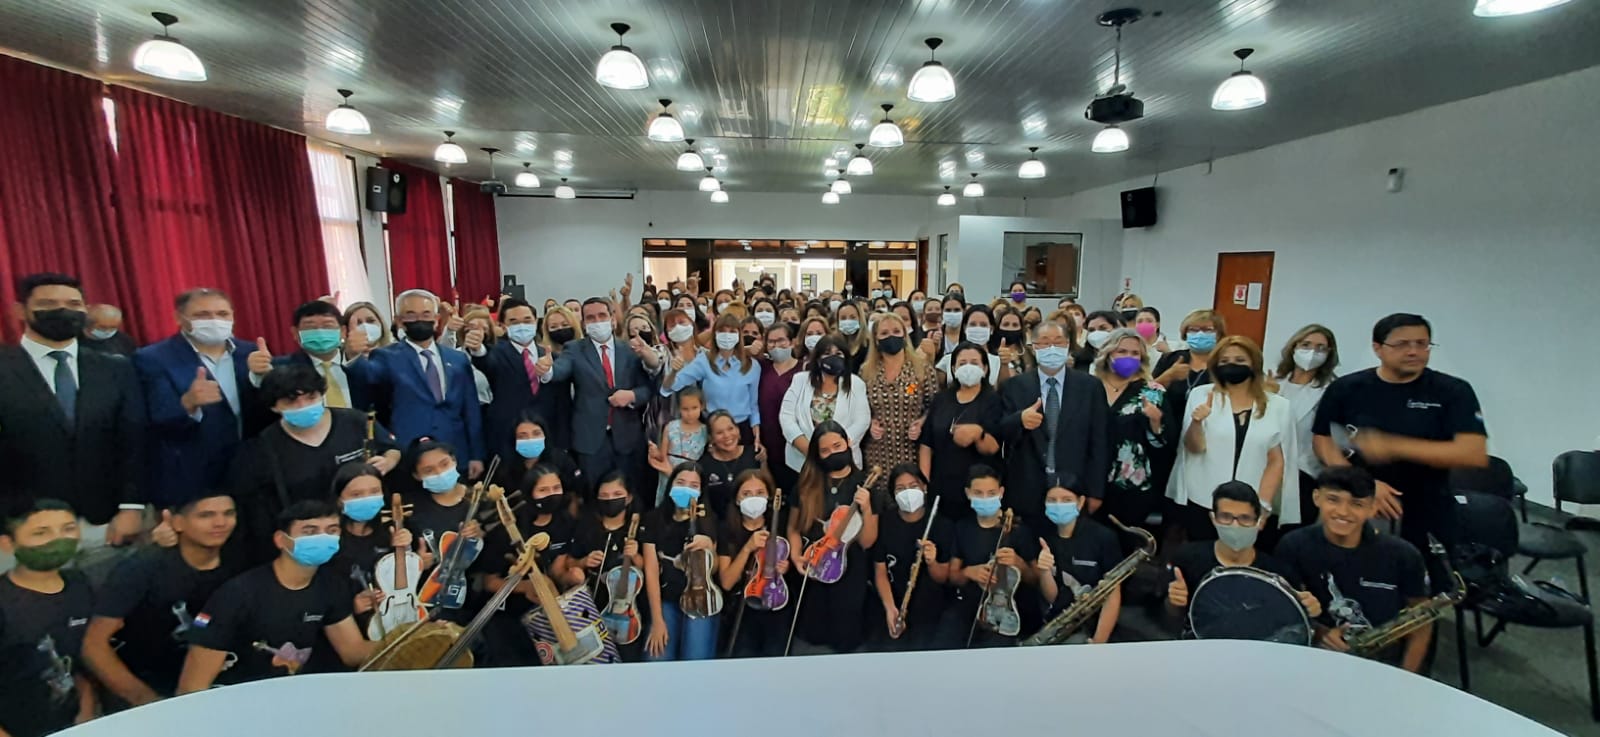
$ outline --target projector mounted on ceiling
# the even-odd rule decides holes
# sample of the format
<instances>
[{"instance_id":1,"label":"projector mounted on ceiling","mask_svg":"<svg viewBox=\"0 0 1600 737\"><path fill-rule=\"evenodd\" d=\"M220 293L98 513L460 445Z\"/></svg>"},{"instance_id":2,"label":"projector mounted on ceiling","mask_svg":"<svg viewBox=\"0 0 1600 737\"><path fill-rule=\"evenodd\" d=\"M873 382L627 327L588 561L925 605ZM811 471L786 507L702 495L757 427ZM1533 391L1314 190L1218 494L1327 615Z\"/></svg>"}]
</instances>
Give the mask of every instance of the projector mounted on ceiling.
<instances>
[{"instance_id":1,"label":"projector mounted on ceiling","mask_svg":"<svg viewBox=\"0 0 1600 737\"><path fill-rule=\"evenodd\" d=\"M1117 37L1115 50L1114 77L1112 86L1104 92L1096 96L1086 109L1085 116L1088 120L1107 125L1114 125L1143 118L1144 103L1132 95L1120 81L1120 46L1122 27L1143 18L1142 11L1136 8L1121 8L1102 13L1097 20L1100 25L1116 29Z\"/></svg>"},{"instance_id":2,"label":"projector mounted on ceiling","mask_svg":"<svg viewBox=\"0 0 1600 737\"><path fill-rule=\"evenodd\" d=\"M497 180L487 180L480 183L480 192L492 195L504 195L507 191L507 187L504 182Z\"/></svg>"}]
</instances>

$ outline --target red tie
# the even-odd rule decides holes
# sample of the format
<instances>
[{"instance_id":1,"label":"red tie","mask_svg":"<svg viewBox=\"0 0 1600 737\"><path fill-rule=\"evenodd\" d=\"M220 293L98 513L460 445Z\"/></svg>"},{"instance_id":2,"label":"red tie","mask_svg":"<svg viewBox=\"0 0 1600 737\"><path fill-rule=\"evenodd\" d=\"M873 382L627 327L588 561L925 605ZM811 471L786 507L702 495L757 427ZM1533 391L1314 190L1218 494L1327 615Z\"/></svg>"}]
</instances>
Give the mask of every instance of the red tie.
<instances>
[{"instance_id":1,"label":"red tie","mask_svg":"<svg viewBox=\"0 0 1600 737\"><path fill-rule=\"evenodd\" d=\"M524 348L523 353L525 370L530 383L531 390L533 395L537 396L539 389L539 381L536 372L536 365L532 355L532 351L528 348Z\"/></svg>"},{"instance_id":2,"label":"red tie","mask_svg":"<svg viewBox=\"0 0 1600 737\"><path fill-rule=\"evenodd\" d=\"M607 383L609 388L614 390L615 386L612 364L608 356L608 346L604 344L599 345L601 363L606 377ZM609 429L612 423L613 407L608 407L608 411L607 428Z\"/></svg>"}]
</instances>

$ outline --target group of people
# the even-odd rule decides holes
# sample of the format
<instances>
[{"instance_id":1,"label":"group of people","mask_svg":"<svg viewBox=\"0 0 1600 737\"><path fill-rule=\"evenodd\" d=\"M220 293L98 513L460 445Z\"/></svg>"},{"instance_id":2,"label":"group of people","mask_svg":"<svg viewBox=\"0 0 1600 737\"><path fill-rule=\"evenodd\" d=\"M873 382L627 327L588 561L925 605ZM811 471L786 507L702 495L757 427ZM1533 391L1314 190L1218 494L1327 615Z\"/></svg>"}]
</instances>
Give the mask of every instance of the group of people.
<instances>
[{"instance_id":1,"label":"group of people","mask_svg":"<svg viewBox=\"0 0 1600 737\"><path fill-rule=\"evenodd\" d=\"M1128 530L1144 526L1165 540L1164 608L1181 613L1192 590L1216 569L1244 565L1275 572L1299 593L1322 646L1342 650L1350 632L1379 626L1430 594L1424 551L1430 535L1450 541L1447 471L1487 463L1482 413L1468 383L1427 368L1433 332L1422 316L1396 313L1376 322L1370 341L1379 366L1339 376L1336 337L1319 324L1299 329L1268 366L1262 348L1209 309L1189 312L1169 339L1159 311L1126 294L1111 309L1091 311L1066 298L1046 315L1021 282L993 302L970 301L959 283L931 298L919 289L900 298L890 281L806 295L764 280L705 293L696 278L596 297L535 305L509 297L463 308L418 289L397 295L387 320L375 305L311 300L286 316L300 344L287 354L233 334L234 303L217 289L193 289L175 299L175 334L135 349L110 306L91 305L74 277L36 273L17 282L21 344L0 348L0 455L11 472L0 484L0 735L41 735L96 715L222 684L357 667L377 653L394 592L469 552L463 602L436 592L426 617L465 624L506 585L516 586L472 645L479 665L534 665L548 646L525 620L541 608L539 575L563 591L588 590L603 613L637 606L635 624L606 631L607 659L654 660L1014 645L1090 593L1140 544ZM1111 580L1109 595L1077 641L1112 641L1124 601ZM619 568L642 573L638 602L611 602L597 579ZM1425 628L1385 657L1411 671L1423 670L1430 642ZM788 587L786 605L760 604L744 596L752 577ZM722 609L703 611L704 580L688 562L711 557ZM545 542L533 580L509 570L535 536ZM989 614L998 591L1010 600L1016 626L996 625ZM498 486L509 516L481 498Z\"/></svg>"}]
</instances>

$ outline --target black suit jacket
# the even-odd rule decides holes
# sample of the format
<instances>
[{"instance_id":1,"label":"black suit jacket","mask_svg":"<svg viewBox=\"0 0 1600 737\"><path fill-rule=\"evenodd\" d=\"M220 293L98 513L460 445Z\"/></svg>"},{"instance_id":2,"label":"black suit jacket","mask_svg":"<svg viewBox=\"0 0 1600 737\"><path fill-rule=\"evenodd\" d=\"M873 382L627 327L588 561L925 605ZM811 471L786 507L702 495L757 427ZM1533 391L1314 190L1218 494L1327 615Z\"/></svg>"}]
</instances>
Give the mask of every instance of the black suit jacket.
<instances>
[{"instance_id":1,"label":"black suit jacket","mask_svg":"<svg viewBox=\"0 0 1600 737\"><path fill-rule=\"evenodd\" d=\"M0 478L0 495L9 500L23 494L56 498L71 504L80 516L92 523L103 524L116 514L119 503L143 503L141 488L146 417L137 375L131 362L120 356L78 348L78 392L75 417L70 423L32 358L20 346L0 346L0 461L7 470Z\"/></svg>"},{"instance_id":2,"label":"black suit jacket","mask_svg":"<svg viewBox=\"0 0 1600 737\"><path fill-rule=\"evenodd\" d=\"M1001 413L992 432L1004 443L1006 504L1022 514L1031 527L1044 520L1044 496L1050 486L1058 484L1095 498L1103 498L1109 470L1108 433L1107 426L1108 408L1103 386L1097 378L1077 371L1063 370L1059 376L1063 381L1056 439L1056 479L1046 478L1045 455L1048 431L1045 423L1031 432L1023 427L1020 414L1041 399L1041 375L1036 369L1009 379L1000 387Z\"/></svg>"},{"instance_id":3,"label":"black suit jacket","mask_svg":"<svg viewBox=\"0 0 1600 737\"><path fill-rule=\"evenodd\" d=\"M493 400L487 408L484 421L487 446L491 455L498 454L505 462L517 459L514 437L516 421L526 411L531 410L545 421L546 443L549 448L566 450L571 447L571 424L572 404L570 382L549 382L540 385L538 396L534 395L522 357L521 349L509 340L500 340L483 355L472 359L474 366L486 376L490 384Z\"/></svg>"},{"instance_id":4,"label":"black suit jacket","mask_svg":"<svg viewBox=\"0 0 1600 737\"><path fill-rule=\"evenodd\" d=\"M616 454L627 454L645 447L642 410L658 386L625 340L613 340L613 386L608 386L596 344L588 338L581 338L568 343L553 366L548 384L570 381L574 388L574 407L572 415L573 450L581 454L596 454L608 441ZM609 403L610 394L623 389L632 390L635 398L627 406L612 408Z\"/></svg>"}]
</instances>

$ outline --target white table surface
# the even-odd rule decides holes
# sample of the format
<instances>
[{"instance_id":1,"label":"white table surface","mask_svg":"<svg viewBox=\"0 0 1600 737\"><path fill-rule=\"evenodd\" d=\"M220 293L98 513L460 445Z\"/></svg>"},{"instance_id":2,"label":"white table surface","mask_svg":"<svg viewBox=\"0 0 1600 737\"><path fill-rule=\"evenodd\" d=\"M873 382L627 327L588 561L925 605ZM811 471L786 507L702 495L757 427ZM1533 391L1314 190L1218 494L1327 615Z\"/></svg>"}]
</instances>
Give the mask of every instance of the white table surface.
<instances>
[{"instance_id":1,"label":"white table surface","mask_svg":"<svg viewBox=\"0 0 1600 737\"><path fill-rule=\"evenodd\" d=\"M861 735L981 737L1065 737L1071 735L1213 735L1217 737L1554 736L1559 733L1485 700L1387 665L1311 648L1237 641L1176 641L896 654L870 654L598 666L306 675L227 687L161 702L90 722L60 734L82 737L183 734L229 737L351 737L383 724L404 725L405 735L460 737L543 734L593 735L613 716L624 732L655 735L806 737Z\"/></svg>"}]
</instances>

